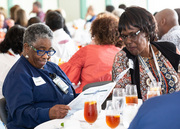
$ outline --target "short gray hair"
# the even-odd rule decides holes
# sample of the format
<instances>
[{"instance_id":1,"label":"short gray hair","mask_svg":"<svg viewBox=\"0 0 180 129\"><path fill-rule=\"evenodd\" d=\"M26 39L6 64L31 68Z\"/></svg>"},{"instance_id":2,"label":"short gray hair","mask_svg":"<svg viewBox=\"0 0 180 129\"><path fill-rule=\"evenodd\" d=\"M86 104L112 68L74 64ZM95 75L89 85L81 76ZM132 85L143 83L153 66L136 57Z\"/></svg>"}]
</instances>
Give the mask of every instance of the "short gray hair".
<instances>
[{"instance_id":1,"label":"short gray hair","mask_svg":"<svg viewBox=\"0 0 180 129\"><path fill-rule=\"evenodd\" d=\"M23 41L23 43L33 44L35 42L40 39L42 39L46 38L52 40L53 38L53 33L50 28L46 25L42 23L36 23L34 24L33 24L27 28L24 34Z\"/></svg>"}]
</instances>

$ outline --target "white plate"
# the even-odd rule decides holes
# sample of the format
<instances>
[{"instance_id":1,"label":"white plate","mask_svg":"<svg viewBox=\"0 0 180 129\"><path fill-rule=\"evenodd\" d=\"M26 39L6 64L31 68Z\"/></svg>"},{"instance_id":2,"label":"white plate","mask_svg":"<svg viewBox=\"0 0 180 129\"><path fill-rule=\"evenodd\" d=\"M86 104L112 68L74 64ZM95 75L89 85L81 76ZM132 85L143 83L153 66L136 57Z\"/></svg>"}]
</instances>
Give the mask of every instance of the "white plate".
<instances>
[{"instance_id":1,"label":"white plate","mask_svg":"<svg viewBox=\"0 0 180 129\"><path fill-rule=\"evenodd\" d=\"M34 129L60 129L61 125L61 123L65 122L65 120L63 119L53 119L55 120L51 120L43 123L35 127Z\"/></svg>"}]
</instances>

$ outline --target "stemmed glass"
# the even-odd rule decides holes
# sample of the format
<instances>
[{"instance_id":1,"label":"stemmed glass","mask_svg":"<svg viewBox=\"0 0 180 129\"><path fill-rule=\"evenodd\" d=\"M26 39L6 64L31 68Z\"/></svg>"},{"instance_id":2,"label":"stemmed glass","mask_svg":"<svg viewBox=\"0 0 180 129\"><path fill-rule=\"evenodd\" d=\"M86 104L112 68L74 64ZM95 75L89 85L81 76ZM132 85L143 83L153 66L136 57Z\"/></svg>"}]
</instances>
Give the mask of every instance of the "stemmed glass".
<instances>
[{"instance_id":1,"label":"stemmed glass","mask_svg":"<svg viewBox=\"0 0 180 129\"><path fill-rule=\"evenodd\" d=\"M116 108L115 110L115 107L113 105L111 100L108 100L106 103L106 124L112 129L114 129L119 125L120 121L120 114Z\"/></svg>"},{"instance_id":2,"label":"stemmed glass","mask_svg":"<svg viewBox=\"0 0 180 129\"><path fill-rule=\"evenodd\" d=\"M150 97L160 96L161 92L161 83L159 82L155 83L151 83L150 87L148 87L147 95L147 99L152 98Z\"/></svg>"},{"instance_id":3,"label":"stemmed glass","mask_svg":"<svg viewBox=\"0 0 180 129\"><path fill-rule=\"evenodd\" d=\"M93 100L89 101L86 101L84 104L84 117L86 121L90 124L91 127L93 123L97 120L98 114L97 105L97 101Z\"/></svg>"},{"instance_id":4,"label":"stemmed glass","mask_svg":"<svg viewBox=\"0 0 180 129\"><path fill-rule=\"evenodd\" d=\"M127 105L133 103L138 104L138 100L137 91L136 85L129 84L127 85L126 86L126 97L125 95L126 103Z\"/></svg>"},{"instance_id":5,"label":"stemmed glass","mask_svg":"<svg viewBox=\"0 0 180 129\"><path fill-rule=\"evenodd\" d=\"M112 99L113 105L115 108L116 109L121 113L122 113L125 103L124 96L125 98L125 89L123 88L114 88L113 90Z\"/></svg>"}]
</instances>

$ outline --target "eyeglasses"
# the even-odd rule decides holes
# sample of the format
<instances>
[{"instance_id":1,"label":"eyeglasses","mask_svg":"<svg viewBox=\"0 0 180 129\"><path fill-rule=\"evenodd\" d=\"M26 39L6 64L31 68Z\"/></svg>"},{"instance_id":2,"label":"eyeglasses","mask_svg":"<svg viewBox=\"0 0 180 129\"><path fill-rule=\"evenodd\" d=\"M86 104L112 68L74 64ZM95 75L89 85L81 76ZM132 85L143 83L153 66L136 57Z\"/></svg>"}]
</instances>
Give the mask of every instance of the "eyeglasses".
<instances>
[{"instance_id":1,"label":"eyeglasses","mask_svg":"<svg viewBox=\"0 0 180 129\"><path fill-rule=\"evenodd\" d=\"M121 35L120 37L124 42L128 39L126 38L130 38L132 40L137 40L137 36L139 35L140 31L139 29L138 31L134 33L130 33L129 35Z\"/></svg>"},{"instance_id":2,"label":"eyeglasses","mask_svg":"<svg viewBox=\"0 0 180 129\"><path fill-rule=\"evenodd\" d=\"M48 56L53 56L56 52L52 47L51 50L47 51L43 50L38 50L33 46L29 44L28 44L33 50L37 52L37 55L42 56L43 56L46 52Z\"/></svg>"}]
</instances>

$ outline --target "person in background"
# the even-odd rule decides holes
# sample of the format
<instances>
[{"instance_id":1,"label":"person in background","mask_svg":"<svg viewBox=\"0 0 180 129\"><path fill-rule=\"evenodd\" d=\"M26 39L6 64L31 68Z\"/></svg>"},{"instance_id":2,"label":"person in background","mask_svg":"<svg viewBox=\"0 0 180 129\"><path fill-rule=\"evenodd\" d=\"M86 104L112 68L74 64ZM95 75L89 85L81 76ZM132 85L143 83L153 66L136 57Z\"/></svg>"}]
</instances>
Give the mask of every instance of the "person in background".
<instances>
[{"instance_id":1,"label":"person in background","mask_svg":"<svg viewBox=\"0 0 180 129\"><path fill-rule=\"evenodd\" d=\"M118 8L119 9L114 9L114 11L112 13L118 17L122 16L121 15L124 11L124 9Z\"/></svg>"},{"instance_id":2,"label":"person in background","mask_svg":"<svg viewBox=\"0 0 180 129\"><path fill-rule=\"evenodd\" d=\"M118 7L118 8L126 10L124 9L126 9L126 5L124 4L120 4Z\"/></svg>"},{"instance_id":3,"label":"person in background","mask_svg":"<svg viewBox=\"0 0 180 129\"><path fill-rule=\"evenodd\" d=\"M179 118L180 120L180 102L179 100L180 96L180 92L176 92L171 94L170 94L152 98L144 102L143 104L138 111L138 112L135 117L131 123L129 128L127 129L179 129L180 125Z\"/></svg>"},{"instance_id":4,"label":"person in background","mask_svg":"<svg viewBox=\"0 0 180 129\"><path fill-rule=\"evenodd\" d=\"M106 7L106 11L112 13L114 11L115 7L112 5L107 5Z\"/></svg>"},{"instance_id":5,"label":"person in background","mask_svg":"<svg viewBox=\"0 0 180 129\"><path fill-rule=\"evenodd\" d=\"M15 14L16 10L20 9L20 6L19 5L15 5L11 7L10 10L10 19L15 20Z\"/></svg>"},{"instance_id":6,"label":"person in background","mask_svg":"<svg viewBox=\"0 0 180 129\"><path fill-rule=\"evenodd\" d=\"M28 18L27 20L26 12L24 10L20 8L21 9L16 10L15 15L15 25L18 25L16 24L23 26L23 27L27 27Z\"/></svg>"},{"instance_id":7,"label":"person in background","mask_svg":"<svg viewBox=\"0 0 180 129\"><path fill-rule=\"evenodd\" d=\"M70 81L63 71L57 65L53 63L48 61L50 57L54 55L56 51L52 47L53 34L50 28L44 24L40 23L35 23L27 28L24 34L23 41L23 50L22 55L19 59L13 66L8 73L4 82L3 87L3 94L6 99L7 113L8 113L7 128L10 129L31 129L42 123L51 119L57 119L64 118L70 109L70 107L66 105L73 100L76 96L75 92Z\"/></svg>"},{"instance_id":8,"label":"person in background","mask_svg":"<svg viewBox=\"0 0 180 129\"><path fill-rule=\"evenodd\" d=\"M45 14L42 10L41 5L41 3L37 1L33 3L33 8L31 12L34 13L36 13L37 17L39 17L42 23L43 21L44 23Z\"/></svg>"},{"instance_id":9,"label":"person in background","mask_svg":"<svg viewBox=\"0 0 180 129\"><path fill-rule=\"evenodd\" d=\"M180 8L175 8L177 9L173 9L177 12L178 16L178 22L180 26Z\"/></svg>"},{"instance_id":10,"label":"person in background","mask_svg":"<svg viewBox=\"0 0 180 129\"><path fill-rule=\"evenodd\" d=\"M0 43L3 41L5 36L6 32L4 32L4 27L3 29L5 18L4 14L1 12L0 13Z\"/></svg>"},{"instance_id":11,"label":"person in background","mask_svg":"<svg viewBox=\"0 0 180 129\"><path fill-rule=\"evenodd\" d=\"M54 36L52 43L52 47L55 48L56 52L56 53L51 59L51 61L57 64L58 64L59 60L66 62L67 62L78 49L75 43L67 33L63 30L64 24L64 17L63 19L62 15L55 11L49 11L51 12L47 13L45 21L46 25L48 25L53 32L53 36Z\"/></svg>"},{"instance_id":12,"label":"person in background","mask_svg":"<svg viewBox=\"0 0 180 129\"><path fill-rule=\"evenodd\" d=\"M85 16L86 23L89 22L93 22L91 21L95 20L96 17L93 6L89 6L87 10L87 12ZM91 17L92 18L88 19L89 15Z\"/></svg>"},{"instance_id":13,"label":"person in background","mask_svg":"<svg viewBox=\"0 0 180 129\"><path fill-rule=\"evenodd\" d=\"M169 9L164 9L160 11L155 15L156 22L157 20L158 29L158 33L159 41L166 41L171 42L175 44L180 51L180 27L178 21L178 16L175 10Z\"/></svg>"},{"instance_id":14,"label":"person in background","mask_svg":"<svg viewBox=\"0 0 180 129\"><path fill-rule=\"evenodd\" d=\"M113 81L116 80L118 75L125 70L129 68L129 59L133 60L133 69L128 70L122 78L117 80L118 81L115 87L120 87L125 88L127 84L134 84L137 86L138 96L139 99L143 99L143 101L147 100L147 90L151 83L161 82L161 90L162 94L166 94L176 92L174 91L179 91L180 82L178 74L178 68L180 57L179 52L176 47L173 43L165 42L156 42L157 31L157 27L155 19L153 15L149 12L143 8L133 6L135 7L130 7L126 8L125 12L121 16L119 22L119 27L120 37L126 46L121 51L116 54L113 65L112 71L112 75Z\"/></svg>"},{"instance_id":15,"label":"person in background","mask_svg":"<svg viewBox=\"0 0 180 129\"><path fill-rule=\"evenodd\" d=\"M7 74L10 69L19 58L22 52L23 44L23 35L25 31L25 28L18 25L16 25L12 27L7 31L5 38L0 45L0 67L2 68L0 74L0 98L2 98L3 97L2 92L2 86L5 78Z\"/></svg>"},{"instance_id":16,"label":"person in background","mask_svg":"<svg viewBox=\"0 0 180 129\"><path fill-rule=\"evenodd\" d=\"M76 85L80 82L80 86L76 89L76 93L81 93L84 86L87 84L95 82L105 81L109 81L113 78L111 78L112 74L111 73L113 60L115 55L121 48L115 46L119 41L118 22L118 18L112 14L107 12L106 13L102 13L98 15L94 21L92 23L90 32L91 32L92 39L95 44L89 45L86 46L81 48L72 56L68 62L61 65L60 66L63 71L64 71L71 81L72 82Z\"/></svg>"},{"instance_id":17,"label":"person in background","mask_svg":"<svg viewBox=\"0 0 180 129\"><path fill-rule=\"evenodd\" d=\"M55 11L62 15L63 19L63 26L64 24L63 29L70 37L72 37L69 30L68 31L68 27L66 25L65 15L65 11L64 11L61 9L56 9Z\"/></svg>"},{"instance_id":18,"label":"person in background","mask_svg":"<svg viewBox=\"0 0 180 129\"><path fill-rule=\"evenodd\" d=\"M40 23L41 21L39 17L32 17L28 20L27 27L35 23Z\"/></svg>"}]
</instances>

